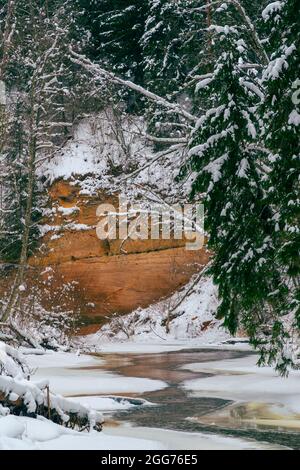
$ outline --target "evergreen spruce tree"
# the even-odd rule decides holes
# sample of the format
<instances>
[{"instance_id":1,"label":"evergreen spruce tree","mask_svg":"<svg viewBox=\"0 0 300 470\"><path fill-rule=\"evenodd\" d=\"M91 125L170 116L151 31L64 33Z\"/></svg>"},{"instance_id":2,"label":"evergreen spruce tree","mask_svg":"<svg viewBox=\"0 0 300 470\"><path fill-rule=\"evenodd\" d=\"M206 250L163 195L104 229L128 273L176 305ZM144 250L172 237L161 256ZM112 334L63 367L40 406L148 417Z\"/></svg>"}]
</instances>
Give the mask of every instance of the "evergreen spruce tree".
<instances>
[{"instance_id":1,"label":"evergreen spruce tree","mask_svg":"<svg viewBox=\"0 0 300 470\"><path fill-rule=\"evenodd\" d=\"M141 40L143 55L145 82L150 90L162 95L166 96L179 88L184 81L188 68L186 61L188 57L184 57L184 44L187 39L188 25L183 11L186 1L182 0L175 2L171 0L148 0L148 17L145 24L145 31Z\"/></svg>"},{"instance_id":2,"label":"evergreen spruce tree","mask_svg":"<svg viewBox=\"0 0 300 470\"><path fill-rule=\"evenodd\" d=\"M300 358L299 332L300 328L300 133L300 80L299 76L300 54L300 22L299 18L300 0L283 0L268 5L263 13L271 60L263 75L263 82L266 96L262 108L264 125L262 138L264 144L270 152L269 164L271 169L268 179L268 199L274 208L276 225L276 229L273 233L273 238L277 253L277 259L281 266L282 275L286 280L288 287L287 295L281 305L281 317L278 327L278 347L285 350L284 363L299 362Z\"/></svg>"},{"instance_id":3,"label":"evergreen spruce tree","mask_svg":"<svg viewBox=\"0 0 300 470\"><path fill-rule=\"evenodd\" d=\"M140 85L144 85L144 69L141 42L141 38L144 32L145 20L147 13L147 0L113 0L75 0L78 10L82 9L84 13L81 18L80 22L90 33L90 38L89 43L86 48L88 54L91 59L101 62L103 66L113 71L124 78L127 78ZM142 104L137 94L124 90L118 95L126 101L127 105L127 110L130 112L138 111Z\"/></svg>"},{"instance_id":4,"label":"evergreen spruce tree","mask_svg":"<svg viewBox=\"0 0 300 470\"><path fill-rule=\"evenodd\" d=\"M285 291L285 285L280 283L280 274L274 260L274 248L272 238L274 227L271 210L266 203L266 199L262 182L264 177L264 165L263 158L255 144L259 129L259 123L257 117L257 107L262 97L256 74L243 65L249 63L249 54L242 30L232 26L220 27L216 26L213 41L218 51L222 50L211 76L199 82L196 89L200 92L205 93L211 106L200 119L193 134L190 146L190 160L185 169L193 172L194 178L192 189L192 197L200 194L204 199L206 210L206 229L209 233L209 246L214 253L211 270L215 282L219 288L220 304L217 315L224 319L224 323L233 334L241 327L247 331L253 344L264 353L265 346L271 336L280 300Z\"/></svg>"},{"instance_id":5,"label":"evergreen spruce tree","mask_svg":"<svg viewBox=\"0 0 300 470\"><path fill-rule=\"evenodd\" d=\"M190 106L192 100L189 96L190 92L189 88L183 89L189 74L197 64L199 59L193 52L199 44L203 35L201 30L205 23L204 19L205 15L202 13L195 15L190 10L198 4L194 1L180 0L148 0L148 15L145 22L145 31L141 39L141 44L143 56L144 76L145 86L150 90L173 101L185 99L189 99ZM147 118L151 134L156 134L163 136L177 137L186 131L181 120L169 115L166 110L152 103L147 103ZM197 22L195 22L195 16L197 16Z\"/></svg>"}]
</instances>

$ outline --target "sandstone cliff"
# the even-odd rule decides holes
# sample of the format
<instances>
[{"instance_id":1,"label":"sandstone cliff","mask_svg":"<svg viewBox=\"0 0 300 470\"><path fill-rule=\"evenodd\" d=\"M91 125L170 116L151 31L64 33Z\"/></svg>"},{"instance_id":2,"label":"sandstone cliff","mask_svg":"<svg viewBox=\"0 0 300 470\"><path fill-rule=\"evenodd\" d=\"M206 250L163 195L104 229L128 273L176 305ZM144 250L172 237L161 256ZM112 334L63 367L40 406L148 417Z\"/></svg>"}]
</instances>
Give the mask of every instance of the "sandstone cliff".
<instances>
[{"instance_id":1,"label":"sandstone cliff","mask_svg":"<svg viewBox=\"0 0 300 470\"><path fill-rule=\"evenodd\" d=\"M98 240L95 228L98 221L96 210L100 203L116 203L116 197L99 192L94 196L81 194L80 187L69 181L60 180L54 183L49 190L50 202L44 224L44 234L40 248L34 257L30 258L30 263L37 271L41 288L47 290L48 294L43 297L51 304L58 302L57 292L63 284L73 285L74 295L69 297L70 309L74 309L74 302L82 320L89 327L84 331L93 331L112 313L127 313L139 307L144 307L172 293L186 283L194 273L200 270L208 261L209 255L205 249L197 251L186 251L184 240L128 240L123 243L118 240Z\"/></svg>"}]
</instances>

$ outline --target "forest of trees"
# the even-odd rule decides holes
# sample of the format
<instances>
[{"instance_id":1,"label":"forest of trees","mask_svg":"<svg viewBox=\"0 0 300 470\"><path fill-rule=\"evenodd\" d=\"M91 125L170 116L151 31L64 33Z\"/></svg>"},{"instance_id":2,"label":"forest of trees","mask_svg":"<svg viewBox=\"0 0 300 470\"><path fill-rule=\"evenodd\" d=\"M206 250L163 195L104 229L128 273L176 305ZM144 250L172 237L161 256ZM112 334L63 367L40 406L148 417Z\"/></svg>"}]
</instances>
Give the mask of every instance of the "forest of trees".
<instances>
[{"instance_id":1,"label":"forest of trees","mask_svg":"<svg viewBox=\"0 0 300 470\"><path fill-rule=\"evenodd\" d=\"M45 182L36 170L43 160L54 155L72 135L73 127L82 117L111 105L124 105L125 113L146 117L148 142L155 143L155 150L163 155L172 145L180 144L183 160L177 179L191 180L190 201L201 200L205 203L208 247L214 255L210 270L219 291L220 303L217 315L233 335L242 328L260 353L261 364L273 365L284 375L290 367L300 366L300 150L300 88L299 65L300 39L300 0L261 1L231 0L73 0L0 0L0 82L5 84L6 97L0 108L0 258L3 264L16 266L16 275L9 297L0 310L1 323L9 322L20 302L28 258L36 246L39 237L38 224L45 199Z\"/></svg>"}]
</instances>

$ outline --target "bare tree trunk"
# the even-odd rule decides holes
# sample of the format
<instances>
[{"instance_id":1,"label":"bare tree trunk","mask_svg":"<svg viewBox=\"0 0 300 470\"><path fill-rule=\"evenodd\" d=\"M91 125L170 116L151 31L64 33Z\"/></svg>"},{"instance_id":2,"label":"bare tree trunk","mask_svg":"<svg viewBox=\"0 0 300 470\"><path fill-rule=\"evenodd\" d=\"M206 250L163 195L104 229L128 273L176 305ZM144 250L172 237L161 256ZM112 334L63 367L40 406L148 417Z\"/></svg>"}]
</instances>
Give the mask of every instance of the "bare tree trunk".
<instances>
[{"instance_id":1,"label":"bare tree trunk","mask_svg":"<svg viewBox=\"0 0 300 470\"><path fill-rule=\"evenodd\" d=\"M0 80L2 80L9 55L11 44L12 36L14 32L14 22L13 22L15 10L15 0L8 0L7 10L7 14L1 44L2 51L2 55L0 63Z\"/></svg>"},{"instance_id":2,"label":"bare tree trunk","mask_svg":"<svg viewBox=\"0 0 300 470\"><path fill-rule=\"evenodd\" d=\"M20 287L23 283L27 266L30 237L30 231L32 224L32 215L34 191L35 175L36 149L36 135L35 131L36 123L36 119L34 111L34 92L31 95L31 109L30 132L29 150L28 169L27 196L25 217L24 224L24 230L22 238L22 245L18 269L17 272L9 299L1 319L3 323L10 321L10 318L19 299L20 293Z\"/></svg>"}]
</instances>

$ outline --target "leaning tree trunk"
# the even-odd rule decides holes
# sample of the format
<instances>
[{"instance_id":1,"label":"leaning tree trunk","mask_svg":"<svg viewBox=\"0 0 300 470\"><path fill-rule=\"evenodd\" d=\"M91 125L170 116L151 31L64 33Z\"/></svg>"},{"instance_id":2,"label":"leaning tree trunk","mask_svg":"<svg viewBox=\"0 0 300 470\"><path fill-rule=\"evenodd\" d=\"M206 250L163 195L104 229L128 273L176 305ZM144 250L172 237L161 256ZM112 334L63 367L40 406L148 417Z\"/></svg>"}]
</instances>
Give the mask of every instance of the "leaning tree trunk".
<instances>
[{"instance_id":1,"label":"leaning tree trunk","mask_svg":"<svg viewBox=\"0 0 300 470\"><path fill-rule=\"evenodd\" d=\"M36 149L36 137L35 132L36 120L34 116L34 99L32 99L31 107L32 113L30 128L29 150L28 169L27 196L25 217L24 224L24 231L22 237L22 244L20 257L17 272L9 299L2 316L1 321L3 323L9 322L20 295L20 286L24 283L25 272L27 268L28 257L30 238L30 231L32 224L32 215L34 191L35 177Z\"/></svg>"}]
</instances>

